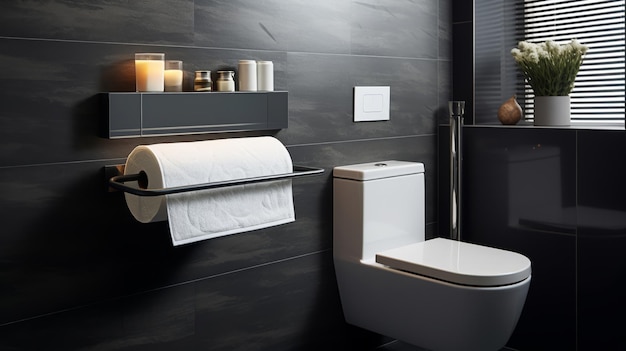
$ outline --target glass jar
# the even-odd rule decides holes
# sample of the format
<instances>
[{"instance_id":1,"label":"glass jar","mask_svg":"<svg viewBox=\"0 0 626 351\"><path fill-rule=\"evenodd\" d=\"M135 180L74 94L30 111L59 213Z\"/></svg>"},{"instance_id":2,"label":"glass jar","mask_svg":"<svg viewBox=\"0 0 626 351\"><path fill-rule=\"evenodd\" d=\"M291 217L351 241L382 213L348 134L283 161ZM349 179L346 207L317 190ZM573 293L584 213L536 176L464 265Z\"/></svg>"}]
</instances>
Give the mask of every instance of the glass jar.
<instances>
[{"instance_id":1,"label":"glass jar","mask_svg":"<svg viewBox=\"0 0 626 351\"><path fill-rule=\"evenodd\" d=\"M210 92L212 89L212 83L210 73L210 71L195 71L194 86L194 91L201 92Z\"/></svg>"},{"instance_id":2,"label":"glass jar","mask_svg":"<svg viewBox=\"0 0 626 351\"><path fill-rule=\"evenodd\" d=\"M164 90L167 92L181 92L183 84L183 68L182 66L183 62L179 60L165 60L164 83Z\"/></svg>"},{"instance_id":3,"label":"glass jar","mask_svg":"<svg viewBox=\"0 0 626 351\"><path fill-rule=\"evenodd\" d=\"M235 91L235 84L234 79L235 71L218 71L218 76L216 82L216 90L221 91L230 92Z\"/></svg>"},{"instance_id":4,"label":"glass jar","mask_svg":"<svg viewBox=\"0 0 626 351\"><path fill-rule=\"evenodd\" d=\"M136 92L164 92L164 53L136 53L135 56Z\"/></svg>"}]
</instances>

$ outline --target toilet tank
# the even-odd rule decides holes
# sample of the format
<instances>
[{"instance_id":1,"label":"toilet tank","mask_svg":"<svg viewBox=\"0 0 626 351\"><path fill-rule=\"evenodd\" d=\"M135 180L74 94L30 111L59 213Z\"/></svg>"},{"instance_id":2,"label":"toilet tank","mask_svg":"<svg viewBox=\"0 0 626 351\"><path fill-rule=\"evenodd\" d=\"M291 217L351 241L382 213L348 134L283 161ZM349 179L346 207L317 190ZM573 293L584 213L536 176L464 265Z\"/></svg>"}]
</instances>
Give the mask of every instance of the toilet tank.
<instances>
[{"instance_id":1,"label":"toilet tank","mask_svg":"<svg viewBox=\"0 0 626 351\"><path fill-rule=\"evenodd\" d=\"M373 260L377 252L425 240L425 210L424 165L416 162L394 161L375 162L335 167L333 171L333 253L336 259L357 260Z\"/></svg>"}]
</instances>

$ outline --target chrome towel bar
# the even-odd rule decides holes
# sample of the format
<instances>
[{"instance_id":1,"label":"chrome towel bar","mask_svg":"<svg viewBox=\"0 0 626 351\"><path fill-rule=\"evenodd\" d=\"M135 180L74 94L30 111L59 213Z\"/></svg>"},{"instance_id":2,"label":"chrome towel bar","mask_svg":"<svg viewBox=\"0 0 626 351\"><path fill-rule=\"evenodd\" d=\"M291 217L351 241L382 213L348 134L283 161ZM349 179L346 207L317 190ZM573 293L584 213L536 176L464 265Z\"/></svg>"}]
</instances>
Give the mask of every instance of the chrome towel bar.
<instances>
[{"instance_id":1,"label":"chrome towel bar","mask_svg":"<svg viewBox=\"0 0 626 351\"><path fill-rule=\"evenodd\" d=\"M113 189L140 196L157 196L187 192L241 185L270 181L293 178L323 174L325 169L293 165L293 173L279 174L215 182L173 187L169 188L146 189L149 181L144 171L137 174L124 174L124 165L114 165L112 166L105 166L105 176L108 180L109 190ZM139 187L130 186L123 183L137 180Z\"/></svg>"}]
</instances>

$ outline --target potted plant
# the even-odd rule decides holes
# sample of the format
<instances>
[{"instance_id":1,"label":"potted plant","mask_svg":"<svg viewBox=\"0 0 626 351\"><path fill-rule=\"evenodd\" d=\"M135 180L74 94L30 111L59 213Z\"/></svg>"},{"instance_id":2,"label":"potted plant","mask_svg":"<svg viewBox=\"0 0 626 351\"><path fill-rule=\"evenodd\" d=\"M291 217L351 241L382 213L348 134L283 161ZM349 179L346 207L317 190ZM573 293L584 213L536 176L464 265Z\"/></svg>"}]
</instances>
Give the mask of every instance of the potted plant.
<instances>
[{"instance_id":1,"label":"potted plant","mask_svg":"<svg viewBox=\"0 0 626 351\"><path fill-rule=\"evenodd\" d=\"M559 44L551 40L536 44L525 41L519 42L518 47L511 50L512 55L526 80L533 90L535 96L534 101L534 125L570 125L570 93L574 87L575 80L588 48L573 38L569 43Z\"/></svg>"}]
</instances>

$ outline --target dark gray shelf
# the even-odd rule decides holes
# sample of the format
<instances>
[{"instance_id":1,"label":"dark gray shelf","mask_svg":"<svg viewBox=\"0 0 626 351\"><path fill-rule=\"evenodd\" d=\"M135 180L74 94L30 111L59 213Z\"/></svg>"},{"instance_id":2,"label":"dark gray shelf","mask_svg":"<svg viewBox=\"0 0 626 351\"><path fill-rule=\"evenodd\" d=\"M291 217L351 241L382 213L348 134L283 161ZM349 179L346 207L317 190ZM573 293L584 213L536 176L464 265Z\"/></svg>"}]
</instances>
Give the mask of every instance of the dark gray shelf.
<instances>
[{"instance_id":1,"label":"dark gray shelf","mask_svg":"<svg viewBox=\"0 0 626 351\"><path fill-rule=\"evenodd\" d=\"M108 138L122 138L226 132L282 129L288 127L288 94L285 90L273 92L177 92L147 93L125 92L105 93L105 106L107 110L108 121L105 133Z\"/></svg>"}]
</instances>

